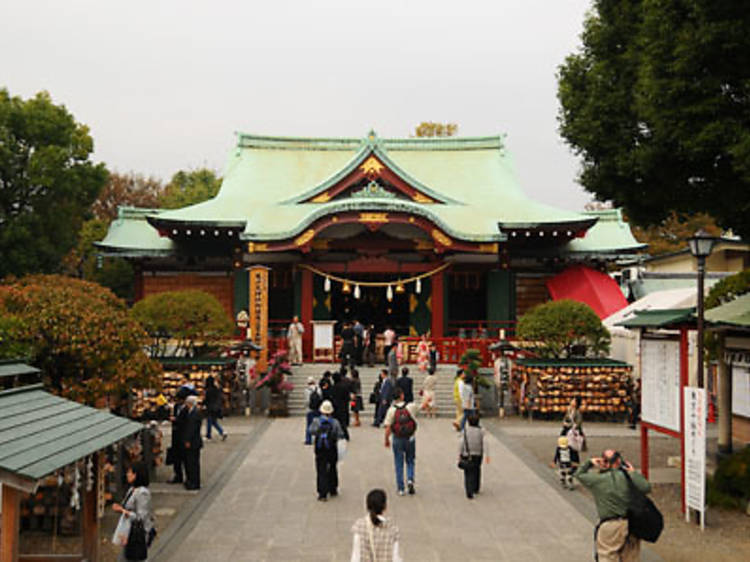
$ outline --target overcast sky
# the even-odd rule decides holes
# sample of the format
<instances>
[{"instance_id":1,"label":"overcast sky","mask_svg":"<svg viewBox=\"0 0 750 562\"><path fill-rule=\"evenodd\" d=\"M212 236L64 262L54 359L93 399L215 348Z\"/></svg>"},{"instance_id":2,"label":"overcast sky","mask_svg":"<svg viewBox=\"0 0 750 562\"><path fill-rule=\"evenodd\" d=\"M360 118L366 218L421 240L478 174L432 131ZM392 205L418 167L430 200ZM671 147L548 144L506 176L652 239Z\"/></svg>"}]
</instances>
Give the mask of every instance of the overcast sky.
<instances>
[{"instance_id":1,"label":"overcast sky","mask_svg":"<svg viewBox=\"0 0 750 562\"><path fill-rule=\"evenodd\" d=\"M113 170L153 175L165 180L178 170L207 166L221 172L238 131L268 135L362 137L372 128L382 137L408 137L420 121L458 122L460 135L504 134L523 189L535 199L576 211L592 198L575 181L579 163L557 133L556 70L566 56L578 48L583 19L591 0L510 0L464 1L412 0L364 2L356 0L170 1L148 0L25 0L0 4L0 86L25 98L47 89L56 103L65 105L79 122L88 123L95 142L95 157Z\"/></svg>"}]
</instances>

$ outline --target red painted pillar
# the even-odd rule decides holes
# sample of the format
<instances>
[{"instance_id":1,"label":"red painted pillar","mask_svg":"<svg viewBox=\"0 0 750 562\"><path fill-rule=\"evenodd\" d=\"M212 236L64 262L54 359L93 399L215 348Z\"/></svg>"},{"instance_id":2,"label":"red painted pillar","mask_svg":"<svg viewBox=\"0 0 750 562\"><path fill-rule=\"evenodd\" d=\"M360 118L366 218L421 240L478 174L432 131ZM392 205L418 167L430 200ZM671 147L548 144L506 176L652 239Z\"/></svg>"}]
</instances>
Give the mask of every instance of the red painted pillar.
<instances>
[{"instance_id":1,"label":"red painted pillar","mask_svg":"<svg viewBox=\"0 0 750 562\"><path fill-rule=\"evenodd\" d=\"M300 319L305 329L303 336L303 355L306 361L312 361L312 337L313 303L313 272L306 269L302 269L301 302Z\"/></svg>"},{"instance_id":2,"label":"red painted pillar","mask_svg":"<svg viewBox=\"0 0 750 562\"><path fill-rule=\"evenodd\" d=\"M431 338L442 338L444 334L444 274L440 272L432 276L431 281L432 292L431 301L432 309Z\"/></svg>"},{"instance_id":3,"label":"red painted pillar","mask_svg":"<svg viewBox=\"0 0 750 562\"><path fill-rule=\"evenodd\" d=\"M644 477L648 479L649 471L649 453L648 430L648 426L643 422L641 422L640 430L641 432L641 471Z\"/></svg>"},{"instance_id":4,"label":"red painted pillar","mask_svg":"<svg viewBox=\"0 0 750 562\"><path fill-rule=\"evenodd\" d=\"M682 513L686 512L685 487L685 438L684 415L684 389L688 384L688 331L686 327L680 328L680 383L679 388L680 414L680 439L681 461L681 497Z\"/></svg>"}]
</instances>

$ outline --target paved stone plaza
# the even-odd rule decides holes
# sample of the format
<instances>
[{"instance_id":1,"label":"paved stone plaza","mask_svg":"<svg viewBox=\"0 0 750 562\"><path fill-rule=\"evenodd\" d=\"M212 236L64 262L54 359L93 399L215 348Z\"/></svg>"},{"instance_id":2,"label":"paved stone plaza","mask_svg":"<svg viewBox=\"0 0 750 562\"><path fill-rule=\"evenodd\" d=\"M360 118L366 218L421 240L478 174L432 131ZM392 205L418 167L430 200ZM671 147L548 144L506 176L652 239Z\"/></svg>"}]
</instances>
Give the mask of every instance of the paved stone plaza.
<instances>
[{"instance_id":1,"label":"paved stone plaza","mask_svg":"<svg viewBox=\"0 0 750 562\"><path fill-rule=\"evenodd\" d=\"M392 455L383 445L383 432L368 425L353 429L347 458L339 465L340 496L325 503L316 501L312 448L303 446L303 417L270 420L255 418L231 469L205 486L201 493L206 495L192 513L186 513L163 538L163 548L154 554L157 560L233 561L294 560L342 561L350 559L352 522L364 513L364 496L371 488L382 487L388 492L388 514L400 528L403 557L408 561L500 560L505 561L579 561L592 559L592 511L585 499L559 489L551 477L531 462L502 430L498 421L489 419L485 424L494 433L488 437L493 462L483 467L482 492L473 500L465 499L460 471L456 467L457 436L446 419L420 419L417 437L416 496L396 496Z\"/></svg>"}]
</instances>

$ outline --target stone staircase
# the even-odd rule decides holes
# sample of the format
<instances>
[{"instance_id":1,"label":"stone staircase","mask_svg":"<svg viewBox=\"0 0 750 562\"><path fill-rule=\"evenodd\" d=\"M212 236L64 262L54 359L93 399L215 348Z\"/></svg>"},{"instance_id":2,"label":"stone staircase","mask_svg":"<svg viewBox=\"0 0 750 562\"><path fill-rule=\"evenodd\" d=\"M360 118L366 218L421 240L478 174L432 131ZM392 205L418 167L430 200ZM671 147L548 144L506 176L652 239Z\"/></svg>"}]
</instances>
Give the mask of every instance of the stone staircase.
<instances>
[{"instance_id":1,"label":"stone staircase","mask_svg":"<svg viewBox=\"0 0 750 562\"><path fill-rule=\"evenodd\" d=\"M334 370L338 365L319 363L293 367L291 380L295 386L289 397L288 404L290 416L305 415L307 411L307 405L304 400L306 383L308 376L313 376L317 382L326 370ZM453 400L453 383L456 370L455 365L439 365L437 371L436 400L438 417L452 417L456 414ZM372 368L363 366L358 369L362 387L362 394L365 408L362 415L365 420L372 417L374 406L368 403L368 399L382 367L378 366ZM421 399L418 395L425 375L419 372L416 365L407 365L410 370L410 376L414 381L415 402L419 403Z\"/></svg>"}]
</instances>

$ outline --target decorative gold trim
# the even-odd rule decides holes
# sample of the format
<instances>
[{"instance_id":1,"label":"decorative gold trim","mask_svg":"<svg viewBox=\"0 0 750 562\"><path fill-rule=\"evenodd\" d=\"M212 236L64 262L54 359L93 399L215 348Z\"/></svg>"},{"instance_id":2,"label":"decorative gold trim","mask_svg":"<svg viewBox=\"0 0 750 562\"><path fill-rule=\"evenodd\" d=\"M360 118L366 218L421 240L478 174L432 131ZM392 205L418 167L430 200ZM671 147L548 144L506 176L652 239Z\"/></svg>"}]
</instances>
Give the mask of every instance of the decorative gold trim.
<instances>
[{"instance_id":1,"label":"decorative gold trim","mask_svg":"<svg viewBox=\"0 0 750 562\"><path fill-rule=\"evenodd\" d=\"M320 250L328 250L330 247L330 239L321 238L317 238L313 240L312 245L313 249Z\"/></svg>"},{"instance_id":2,"label":"decorative gold trim","mask_svg":"<svg viewBox=\"0 0 750 562\"><path fill-rule=\"evenodd\" d=\"M498 253L498 244L496 243L492 243L488 244L480 244L479 247L479 252L484 253Z\"/></svg>"},{"instance_id":3,"label":"decorative gold trim","mask_svg":"<svg viewBox=\"0 0 750 562\"><path fill-rule=\"evenodd\" d=\"M370 156L359 168L369 177L379 176L384 167L374 156Z\"/></svg>"},{"instance_id":4,"label":"decorative gold trim","mask_svg":"<svg viewBox=\"0 0 750 562\"><path fill-rule=\"evenodd\" d=\"M433 204L434 200L426 196L419 192L415 192L412 198L415 202L426 204Z\"/></svg>"},{"instance_id":5,"label":"decorative gold trim","mask_svg":"<svg viewBox=\"0 0 750 562\"><path fill-rule=\"evenodd\" d=\"M268 243L259 243L249 242L247 246L247 251L250 253L260 252L264 252L268 251Z\"/></svg>"},{"instance_id":6,"label":"decorative gold trim","mask_svg":"<svg viewBox=\"0 0 750 562\"><path fill-rule=\"evenodd\" d=\"M417 250L431 250L434 248L434 244L429 240L419 238L414 240L416 247Z\"/></svg>"},{"instance_id":7,"label":"decorative gold trim","mask_svg":"<svg viewBox=\"0 0 750 562\"><path fill-rule=\"evenodd\" d=\"M361 212L359 216L359 222L368 223L389 223L388 214L389 213Z\"/></svg>"},{"instance_id":8,"label":"decorative gold trim","mask_svg":"<svg viewBox=\"0 0 750 562\"><path fill-rule=\"evenodd\" d=\"M327 191L318 195L311 200L312 203L324 203L328 202L331 198L331 197L328 191Z\"/></svg>"},{"instance_id":9,"label":"decorative gold trim","mask_svg":"<svg viewBox=\"0 0 750 562\"><path fill-rule=\"evenodd\" d=\"M413 223L415 222L415 218L412 216L410 217L409 218L409 223Z\"/></svg>"},{"instance_id":10,"label":"decorative gold trim","mask_svg":"<svg viewBox=\"0 0 750 562\"><path fill-rule=\"evenodd\" d=\"M315 234L315 230L311 228L297 238L294 243L297 247L302 246L306 244L313 238Z\"/></svg>"},{"instance_id":11,"label":"decorative gold trim","mask_svg":"<svg viewBox=\"0 0 750 562\"><path fill-rule=\"evenodd\" d=\"M447 236L438 230L434 228L431 232L433 239L440 244L444 246L448 247L452 245L452 240Z\"/></svg>"}]
</instances>

